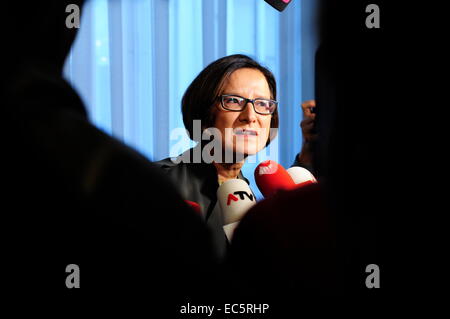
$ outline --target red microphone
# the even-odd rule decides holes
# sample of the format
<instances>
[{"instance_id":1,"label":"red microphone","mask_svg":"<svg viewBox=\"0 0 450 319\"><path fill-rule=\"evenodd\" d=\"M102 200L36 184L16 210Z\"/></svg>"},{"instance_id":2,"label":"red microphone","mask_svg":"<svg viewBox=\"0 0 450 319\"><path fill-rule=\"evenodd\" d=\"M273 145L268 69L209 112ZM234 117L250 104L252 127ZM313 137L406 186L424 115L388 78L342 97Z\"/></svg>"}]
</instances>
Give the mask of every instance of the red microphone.
<instances>
[{"instance_id":1,"label":"red microphone","mask_svg":"<svg viewBox=\"0 0 450 319\"><path fill-rule=\"evenodd\" d=\"M255 175L255 180L258 187L261 192L265 197L269 197L273 195L280 190L289 190L293 189L297 186L292 178L288 172L279 164L272 160L268 160L261 163L256 167L254 175Z\"/></svg>"}]
</instances>

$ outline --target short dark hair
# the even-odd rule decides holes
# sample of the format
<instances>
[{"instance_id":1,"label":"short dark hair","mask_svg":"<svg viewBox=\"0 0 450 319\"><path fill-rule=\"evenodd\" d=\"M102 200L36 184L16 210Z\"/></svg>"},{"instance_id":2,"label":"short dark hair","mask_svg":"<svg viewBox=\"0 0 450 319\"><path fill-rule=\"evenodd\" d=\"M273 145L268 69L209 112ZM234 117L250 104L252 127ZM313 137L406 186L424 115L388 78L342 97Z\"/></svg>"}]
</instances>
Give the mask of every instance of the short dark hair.
<instances>
[{"instance_id":1,"label":"short dark hair","mask_svg":"<svg viewBox=\"0 0 450 319\"><path fill-rule=\"evenodd\" d=\"M201 120L203 129L213 126L214 118L212 108L217 102L217 98L220 94L226 80L234 71L244 68L249 68L259 70L266 78L271 94L271 99L276 100L276 81L274 76L270 70L261 65L253 59L245 55L240 54L236 54L221 58L213 62L200 72L187 89L182 99L182 108L183 122L192 139L194 138L193 129L193 120ZM272 115L270 128L278 128L279 123L278 116L278 108ZM267 144L276 136L270 136Z\"/></svg>"}]
</instances>

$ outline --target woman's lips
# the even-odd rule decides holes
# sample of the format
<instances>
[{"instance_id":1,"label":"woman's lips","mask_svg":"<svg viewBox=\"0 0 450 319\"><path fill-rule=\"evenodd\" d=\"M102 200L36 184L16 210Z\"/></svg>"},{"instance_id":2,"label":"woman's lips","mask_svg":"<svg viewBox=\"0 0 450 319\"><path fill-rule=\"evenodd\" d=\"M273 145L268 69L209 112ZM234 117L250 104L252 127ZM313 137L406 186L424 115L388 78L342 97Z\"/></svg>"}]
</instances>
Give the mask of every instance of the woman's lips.
<instances>
[{"instance_id":1,"label":"woman's lips","mask_svg":"<svg viewBox=\"0 0 450 319\"><path fill-rule=\"evenodd\" d=\"M259 133L255 130L247 129L235 129L234 132L235 135L242 136L257 136L258 134Z\"/></svg>"}]
</instances>

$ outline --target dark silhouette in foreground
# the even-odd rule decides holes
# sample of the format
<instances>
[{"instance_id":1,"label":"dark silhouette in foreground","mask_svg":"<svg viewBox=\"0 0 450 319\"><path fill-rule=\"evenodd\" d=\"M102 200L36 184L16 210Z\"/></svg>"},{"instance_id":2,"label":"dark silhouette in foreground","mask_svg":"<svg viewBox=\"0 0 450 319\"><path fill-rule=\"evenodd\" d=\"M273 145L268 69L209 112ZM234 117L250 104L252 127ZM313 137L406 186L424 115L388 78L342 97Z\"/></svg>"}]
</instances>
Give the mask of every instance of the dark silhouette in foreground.
<instances>
[{"instance_id":1,"label":"dark silhouette in foreground","mask_svg":"<svg viewBox=\"0 0 450 319\"><path fill-rule=\"evenodd\" d=\"M4 19L0 22L7 35L2 53L1 100L3 141L2 146L2 183L6 186L2 192L2 288L9 292L6 300L21 302L15 310L35 313L39 310L54 311L59 306L67 306L65 314L89 304L98 310L114 312L132 298L134 306L130 310L142 308L151 314L163 312L166 317L176 317L179 304L211 293L210 285L214 285L215 258L210 245L209 233L196 213L188 207L162 173L137 152L94 127L89 120L82 102L76 93L62 77L62 66L77 31L65 27L66 5L75 1L55 0L29 4L25 11L20 4L3 4ZM80 289L66 288L66 267L71 263L80 267Z\"/></svg>"}]
</instances>

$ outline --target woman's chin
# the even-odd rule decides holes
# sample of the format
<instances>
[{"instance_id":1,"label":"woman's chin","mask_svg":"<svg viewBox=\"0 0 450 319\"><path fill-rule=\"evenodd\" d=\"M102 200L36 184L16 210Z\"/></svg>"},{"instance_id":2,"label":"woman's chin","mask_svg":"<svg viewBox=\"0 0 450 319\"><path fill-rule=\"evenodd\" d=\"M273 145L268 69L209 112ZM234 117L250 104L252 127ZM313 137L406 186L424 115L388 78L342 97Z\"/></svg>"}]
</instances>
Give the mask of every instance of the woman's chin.
<instances>
[{"instance_id":1,"label":"woman's chin","mask_svg":"<svg viewBox=\"0 0 450 319\"><path fill-rule=\"evenodd\" d=\"M238 147L234 149L234 153L235 153L239 155L244 156L244 158L257 154L259 151L259 149L255 147L256 148L244 147Z\"/></svg>"},{"instance_id":2,"label":"woman's chin","mask_svg":"<svg viewBox=\"0 0 450 319\"><path fill-rule=\"evenodd\" d=\"M251 156L257 154L260 150L260 146L259 148L257 144L248 144L244 145L237 144L230 146L224 148L224 158L226 161L230 161L232 159L233 162L240 162L244 160L249 156Z\"/></svg>"},{"instance_id":3,"label":"woman's chin","mask_svg":"<svg viewBox=\"0 0 450 319\"><path fill-rule=\"evenodd\" d=\"M254 143L250 143L243 145L237 145L236 147L236 151L244 153L249 155L249 156L257 154L263 147L264 149L264 145L260 145L260 144L256 142Z\"/></svg>"}]
</instances>

